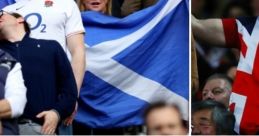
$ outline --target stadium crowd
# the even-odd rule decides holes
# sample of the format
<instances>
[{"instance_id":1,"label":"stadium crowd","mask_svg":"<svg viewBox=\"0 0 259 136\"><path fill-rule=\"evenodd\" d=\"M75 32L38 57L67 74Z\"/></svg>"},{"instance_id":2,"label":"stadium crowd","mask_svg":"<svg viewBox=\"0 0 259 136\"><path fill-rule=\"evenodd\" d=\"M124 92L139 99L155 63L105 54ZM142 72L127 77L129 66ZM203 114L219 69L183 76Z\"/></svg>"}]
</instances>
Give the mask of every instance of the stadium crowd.
<instances>
[{"instance_id":1,"label":"stadium crowd","mask_svg":"<svg viewBox=\"0 0 259 136\"><path fill-rule=\"evenodd\" d=\"M63 2L63 0L17 0L17 3L8 6L0 11L0 46L0 61L1 89L0 96L2 100L0 102L1 134L13 134L33 135L48 134L52 135L93 134L139 134L145 131L144 126L131 126L123 128L101 129L84 126L73 121L77 108L77 100L87 64L85 57L84 36L85 32L80 14L80 12L92 10L111 16L122 18L142 9L149 7L155 4L158 0L101 0L97 1L91 0L80 0L76 1L70 0ZM177 105L162 102L158 102L148 106L143 117L145 122L147 134L182 134L184 135L188 133L188 122L184 120ZM37 20L47 23L36 22L33 17L39 18ZM54 5L54 10L47 10Z\"/></svg>"},{"instance_id":2,"label":"stadium crowd","mask_svg":"<svg viewBox=\"0 0 259 136\"><path fill-rule=\"evenodd\" d=\"M253 61L253 58L245 57L252 53L247 51L246 47L251 48L251 42L258 44L258 35L253 39L248 39L244 37L252 35L252 33L258 30L258 25L254 22L258 19L259 11L259 0L192 0L192 33L194 38L192 45L194 49L191 54L197 54L197 65L195 59L192 63L192 73L197 75L193 77L192 98L192 134L202 134L206 135L210 134L214 135L219 134L223 135L228 134L259 134L258 121L253 119L253 114L258 114L258 102L257 104L258 94L255 92L259 89L256 85L258 74L255 72L258 66L256 62L251 65L247 63ZM252 79L246 79L247 75L243 73L249 73L250 75ZM241 97L247 100L242 101ZM255 53L255 59L258 55L258 52L257 55ZM246 35L248 30L250 34ZM244 63L244 57L247 60ZM250 72L246 69L252 69Z\"/></svg>"}]
</instances>

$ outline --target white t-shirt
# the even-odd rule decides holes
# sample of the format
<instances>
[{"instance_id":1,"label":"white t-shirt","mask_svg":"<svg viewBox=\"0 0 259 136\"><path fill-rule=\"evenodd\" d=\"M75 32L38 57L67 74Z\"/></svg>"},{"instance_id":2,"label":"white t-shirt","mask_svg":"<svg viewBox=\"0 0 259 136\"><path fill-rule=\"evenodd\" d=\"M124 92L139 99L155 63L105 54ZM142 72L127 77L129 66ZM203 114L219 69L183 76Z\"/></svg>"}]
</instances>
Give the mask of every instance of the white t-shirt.
<instances>
[{"instance_id":1,"label":"white t-shirt","mask_svg":"<svg viewBox=\"0 0 259 136\"><path fill-rule=\"evenodd\" d=\"M30 24L31 30L31 37L38 39L49 39L58 41L61 45L67 54L66 38L72 35L84 32L84 29L80 12L76 4L73 0L51 0L52 4L46 2L46 0L20 0L16 3L8 6L4 8L4 11L11 12L15 12L21 14L26 20Z\"/></svg>"},{"instance_id":2,"label":"white t-shirt","mask_svg":"<svg viewBox=\"0 0 259 136\"><path fill-rule=\"evenodd\" d=\"M12 70L8 73L5 86L5 99L9 102L11 109L12 113L12 117L17 117L23 114L24 109L27 101L26 94L27 90L24 84L24 80L22 74L21 67L20 63L16 63Z\"/></svg>"}]
</instances>

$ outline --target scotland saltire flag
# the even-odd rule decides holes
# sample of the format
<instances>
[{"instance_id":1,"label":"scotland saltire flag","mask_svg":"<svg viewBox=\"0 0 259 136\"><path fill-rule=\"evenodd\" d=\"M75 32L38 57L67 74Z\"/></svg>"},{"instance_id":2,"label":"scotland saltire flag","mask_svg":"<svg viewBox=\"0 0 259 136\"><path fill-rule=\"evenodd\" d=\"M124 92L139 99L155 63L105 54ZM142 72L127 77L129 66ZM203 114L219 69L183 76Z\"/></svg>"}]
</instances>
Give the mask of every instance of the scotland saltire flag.
<instances>
[{"instance_id":1,"label":"scotland saltire flag","mask_svg":"<svg viewBox=\"0 0 259 136\"><path fill-rule=\"evenodd\" d=\"M0 9L3 9L5 6L15 3L15 0L0 0Z\"/></svg>"},{"instance_id":2,"label":"scotland saltire flag","mask_svg":"<svg viewBox=\"0 0 259 136\"><path fill-rule=\"evenodd\" d=\"M122 19L106 16L96 12L91 11L83 12L82 17L86 31L85 39L87 47L87 69L80 94L78 112L75 119L79 124L94 128L112 128L143 124L142 114L144 110L149 103L161 100L176 103L180 108L184 116L184 119L188 120L189 76L189 46L189 26L188 1L184 0L159 0L157 4L153 6L135 13Z\"/></svg>"}]
</instances>

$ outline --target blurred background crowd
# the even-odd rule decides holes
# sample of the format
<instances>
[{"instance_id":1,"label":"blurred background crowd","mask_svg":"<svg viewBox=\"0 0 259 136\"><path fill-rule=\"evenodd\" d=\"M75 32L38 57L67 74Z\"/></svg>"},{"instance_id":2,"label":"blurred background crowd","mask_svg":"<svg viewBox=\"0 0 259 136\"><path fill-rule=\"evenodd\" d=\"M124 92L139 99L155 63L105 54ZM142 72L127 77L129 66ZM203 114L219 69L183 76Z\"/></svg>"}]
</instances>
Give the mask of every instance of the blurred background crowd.
<instances>
[{"instance_id":1,"label":"blurred background crowd","mask_svg":"<svg viewBox=\"0 0 259 136\"><path fill-rule=\"evenodd\" d=\"M192 134L236 134L234 131L235 121L236 121L235 117L231 112L231 105L229 108L229 102L231 94L233 82L234 78L235 79L237 67L240 55L240 52L236 49L232 48L232 49L219 48L208 45L201 43L195 42L195 36L192 40L192 44L193 48L196 47L192 51L192 55L196 52L197 60L197 65L195 59L192 63L192 74L195 73L192 78L196 78L198 80L194 80L192 84ZM259 15L259 0L192 0L191 4L192 8L192 15L199 19L224 18L232 18L253 17Z\"/></svg>"},{"instance_id":2,"label":"blurred background crowd","mask_svg":"<svg viewBox=\"0 0 259 136\"><path fill-rule=\"evenodd\" d=\"M120 134L118 135L129 134L141 134L145 133L150 134L179 134L183 135L188 133L188 121L184 120L183 119L181 112L178 105L169 104L164 102L159 102L150 105L147 109L142 109L146 111L142 117L145 124L136 126L132 126L120 128L114 128L111 125L111 129L95 128L81 124L75 121L73 123L73 134L77 135L81 134L88 135L109 135L109 134L113 135ZM149 7L155 4L159 0L75 0L76 3L81 12L88 11L96 11L106 15L121 18L125 17L133 13L138 11ZM19 124L25 125L29 124L29 130L33 130L35 128L31 129L31 122L35 122L30 119L24 118L23 117L19 120ZM61 131L65 130L64 133L59 130L57 134L71 134L70 127L67 127L70 123L65 126L69 129L64 129ZM45 8L53 6L53 1L45 0ZM45 134L41 132L41 124L36 123L38 127L37 128L37 133L41 134ZM51 132L47 132L46 134L55 134L56 130L55 126ZM5 15L9 15L7 11L2 11L1 16ZM25 132L26 135L31 133ZM69 40L65 39L69 44ZM79 10L74 8L73 10ZM56 113L58 118L59 118L58 114ZM36 132L32 131L32 134ZM59 125L63 123L62 121ZM74 22L75 21L73 17Z\"/></svg>"},{"instance_id":3,"label":"blurred background crowd","mask_svg":"<svg viewBox=\"0 0 259 136\"><path fill-rule=\"evenodd\" d=\"M193 94L192 100L193 102L198 101L202 99L202 95L201 91L205 85L207 79L214 74L219 73L224 75L231 80L235 79L236 68L239 58L239 51L236 49L227 49L214 47L200 43L195 43L197 58L198 73L199 81L199 88L196 89L197 93ZM250 16L254 16L258 15L259 11L259 0L192 0L192 13L195 17L200 19L215 18L234 18Z\"/></svg>"}]
</instances>

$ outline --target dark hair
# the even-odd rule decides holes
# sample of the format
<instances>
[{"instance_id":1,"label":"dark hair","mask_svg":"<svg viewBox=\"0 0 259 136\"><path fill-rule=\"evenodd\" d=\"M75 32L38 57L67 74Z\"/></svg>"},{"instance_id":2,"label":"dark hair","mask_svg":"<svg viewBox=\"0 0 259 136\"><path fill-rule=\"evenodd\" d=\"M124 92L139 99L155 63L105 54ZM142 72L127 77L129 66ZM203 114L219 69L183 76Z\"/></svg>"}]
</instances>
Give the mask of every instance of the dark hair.
<instances>
[{"instance_id":1,"label":"dark hair","mask_svg":"<svg viewBox=\"0 0 259 136\"><path fill-rule=\"evenodd\" d=\"M227 109L223 104L215 101L210 100L207 100L203 101L192 104L192 115L196 112L207 109L212 110L212 119L215 124L216 128L216 134L219 135L231 135L235 134L234 130L235 122L235 116L229 111Z\"/></svg>"},{"instance_id":2,"label":"dark hair","mask_svg":"<svg viewBox=\"0 0 259 136\"><path fill-rule=\"evenodd\" d=\"M24 28L26 33L30 33L30 26L26 21L25 19L24 22ZM23 18L20 14L16 13L8 13L11 15L15 17L16 18Z\"/></svg>"},{"instance_id":3,"label":"dark hair","mask_svg":"<svg viewBox=\"0 0 259 136\"><path fill-rule=\"evenodd\" d=\"M174 104L169 104L165 102L161 101L160 102L156 102L149 105L146 109L144 113L144 116L145 124L147 124L147 118L150 113L157 109L161 109L164 108L169 107L176 110L179 114L182 122L183 127L187 129L188 129L188 121L185 121L182 117L182 115L178 106Z\"/></svg>"},{"instance_id":4,"label":"dark hair","mask_svg":"<svg viewBox=\"0 0 259 136\"><path fill-rule=\"evenodd\" d=\"M215 79L221 79L227 82L230 87L231 87L230 90L232 88L233 80L229 77L227 75L223 74L216 73L216 74L211 75L206 81L204 85L205 86L208 81Z\"/></svg>"}]
</instances>

